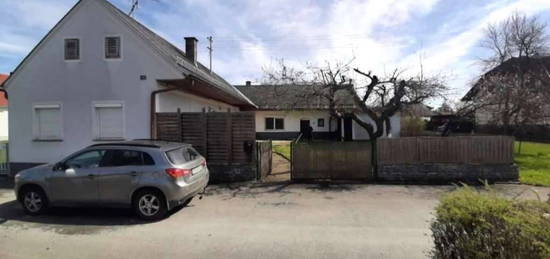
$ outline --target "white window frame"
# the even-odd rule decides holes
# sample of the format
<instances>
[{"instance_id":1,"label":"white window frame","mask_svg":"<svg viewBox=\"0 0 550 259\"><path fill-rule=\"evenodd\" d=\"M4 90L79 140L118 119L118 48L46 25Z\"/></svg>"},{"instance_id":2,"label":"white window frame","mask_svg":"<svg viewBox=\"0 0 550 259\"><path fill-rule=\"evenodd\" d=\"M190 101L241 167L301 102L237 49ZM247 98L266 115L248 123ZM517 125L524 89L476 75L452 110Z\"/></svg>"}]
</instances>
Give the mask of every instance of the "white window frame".
<instances>
[{"instance_id":1,"label":"white window frame","mask_svg":"<svg viewBox=\"0 0 550 259\"><path fill-rule=\"evenodd\" d=\"M125 106L124 101L93 101L91 106L92 112L92 123L93 141L106 141L121 140L125 140L126 136L126 125ZM98 122L97 117L96 108L122 108L122 136L114 138L102 138L100 135L100 131Z\"/></svg>"},{"instance_id":2,"label":"white window frame","mask_svg":"<svg viewBox=\"0 0 550 259\"><path fill-rule=\"evenodd\" d=\"M66 37L64 38L63 39L63 49L62 56L64 61L67 62L79 62L82 60L82 56L83 52L82 53L83 47L83 43L80 37ZM78 42L79 48L79 58L77 59L66 59L65 52L65 44L66 40L70 40L71 39L77 39L79 43Z\"/></svg>"},{"instance_id":3,"label":"white window frame","mask_svg":"<svg viewBox=\"0 0 550 259\"><path fill-rule=\"evenodd\" d=\"M32 103L32 123L33 141L62 141L64 136L63 110L63 106L61 102L48 102L44 103ZM38 126L38 117L36 111L38 109L59 109L60 121L60 127L58 135L54 137L46 138L40 136Z\"/></svg>"},{"instance_id":4,"label":"white window frame","mask_svg":"<svg viewBox=\"0 0 550 259\"><path fill-rule=\"evenodd\" d=\"M110 35L105 35L103 39L103 57L105 61L121 61L123 58L123 39L122 35L114 34ZM105 40L110 37L116 37L120 38L120 57L118 58L107 58L106 55L106 47Z\"/></svg>"},{"instance_id":5,"label":"white window frame","mask_svg":"<svg viewBox=\"0 0 550 259\"><path fill-rule=\"evenodd\" d=\"M285 131L286 126L286 122L284 117L282 116L265 116L264 119L264 129L267 131ZM276 129L276 119L282 119L283 121L283 129ZM265 123L266 119L270 119L269 118L273 119L273 129L267 129L267 124Z\"/></svg>"}]
</instances>

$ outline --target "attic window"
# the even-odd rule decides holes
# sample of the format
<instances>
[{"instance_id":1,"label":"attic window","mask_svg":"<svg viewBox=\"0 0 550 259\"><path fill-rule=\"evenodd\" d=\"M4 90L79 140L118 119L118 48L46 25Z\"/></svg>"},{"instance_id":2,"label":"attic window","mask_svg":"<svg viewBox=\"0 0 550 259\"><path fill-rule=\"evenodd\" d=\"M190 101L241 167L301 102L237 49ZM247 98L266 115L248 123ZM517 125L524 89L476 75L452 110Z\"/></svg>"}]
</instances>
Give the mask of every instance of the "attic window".
<instances>
[{"instance_id":1,"label":"attic window","mask_svg":"<svg viewBox=\"0 0 550 259\"><path fill-rule=\"evenodd\" d=\"M117 59L121 58L121 38L117 36L115 37L106 37L105 40L105 58L108 59Z\"/></svg>"},{"instance_id":2,"label":"attic window","mask_svg":"<svg viewBox=\"0 0 550 259\"><path fill-rule=\"evenodd\" d=\"M65 46L64 50L65 60L79 60L80 58L80 48L79 39L65 39Z\"/></svg>"}]
</instances>

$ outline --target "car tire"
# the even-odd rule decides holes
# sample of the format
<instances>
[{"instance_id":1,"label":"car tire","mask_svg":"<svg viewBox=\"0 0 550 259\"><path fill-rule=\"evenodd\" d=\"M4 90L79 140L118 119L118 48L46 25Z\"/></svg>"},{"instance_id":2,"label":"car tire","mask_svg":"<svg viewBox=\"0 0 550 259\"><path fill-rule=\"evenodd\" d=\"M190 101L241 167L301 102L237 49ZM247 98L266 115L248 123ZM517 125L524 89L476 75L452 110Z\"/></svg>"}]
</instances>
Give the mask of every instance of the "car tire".
<instances>
[{"instance_id":1,"label":"car tire","mask_svg":"<svg viewBox=\"0 0 550 259\"><path fill-rule=\"evenodd\" d=\"M44 192L41 188L37 187L24 187L20 192L20 202L23 208L25 213L29 215L39 215L44 213L48 208L48 203L49 205L48 199Z\"/></svg>"},{"instance_id":2,"label":"car tire","mask_svg":"<svg viewBox=\"0 0 550 259\"><path fill-rule=\"evenodd\" d=\"M137 193L134 197L133 202L133 207L136 214L141 219L149 221L153 221L162 219L166 216L167 212L167 205L164 196L161 192L154 190L142 190Z\"/></svg>"}]
</instances>

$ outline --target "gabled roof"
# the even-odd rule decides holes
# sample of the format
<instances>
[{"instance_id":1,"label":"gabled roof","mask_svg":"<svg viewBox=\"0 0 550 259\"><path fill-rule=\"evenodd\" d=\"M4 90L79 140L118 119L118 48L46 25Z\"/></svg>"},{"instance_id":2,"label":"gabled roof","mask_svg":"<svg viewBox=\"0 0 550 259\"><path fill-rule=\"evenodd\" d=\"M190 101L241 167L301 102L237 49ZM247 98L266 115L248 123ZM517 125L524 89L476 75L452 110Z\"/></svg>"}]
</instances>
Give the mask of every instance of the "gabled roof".
<instances>
[{"instance_id":1,"label":"gabled roof","mask_svg":"<svg viewBox=\"0 0 550 259\"><path fill-rule=\"evenodd\" d=\"M501 75L513 73L517 73L520 71L524 72L539 73L545 73L546 71L550 71L550 56L541 56L537 57L533 57L511 58L507 60L501 64L495 67L484 74L464 96L461 100L464 101L469 101L477 95L481 86L486 78L492 76L497 75Z\"/></svg>"},{"instance_id":2,"label":"gabled roof","mask_svg":"<svg viewBox=\"0 0 550 259\"><path fill-rule=\"evenodd\" d=\"M308 85L238 85L237 88L253 102L257 105L259 110L329 110L329 103L327 99L321 96L323 89L318 86ZM342 89L335 92L335 101L337 109L354 110L360 109L357 97L351 89Z\"/></svg>"},{"instance_id":3,"label":"gabled roof","mask_svg":"<svg viewBox=\"0 0 550 259\"><path fill-rule=\"evenodd\" d=\"M420 117L430 117L437 114L432 110L432 108L431 107L421 103L417 103L419 104L413 104L405 106L402 109L402 113L409 116Z\"/></svg>"},{"instance_id":4,"label":"gabled roof","mask_svg":"<svg viewBox=\"0 0 550 259\"><path fill-rule=\"evenodd\" d=\"M203 65L198 62L194 64L189 60L184 52L133 18L126 14L106 0L79 0L77 4L57 23L30 53L18 66L14 71L14 75L19 71L22 65L37 49L61 24L78 6L87 1L96 1L102 4L116 16L122 22L128 26L134 31L162 56L177 69L185 73L190 74L199 79L232 96L244 106L253 106L255 105L224 79L215 73L210 71Z\"/></svg>"}]
</instances>

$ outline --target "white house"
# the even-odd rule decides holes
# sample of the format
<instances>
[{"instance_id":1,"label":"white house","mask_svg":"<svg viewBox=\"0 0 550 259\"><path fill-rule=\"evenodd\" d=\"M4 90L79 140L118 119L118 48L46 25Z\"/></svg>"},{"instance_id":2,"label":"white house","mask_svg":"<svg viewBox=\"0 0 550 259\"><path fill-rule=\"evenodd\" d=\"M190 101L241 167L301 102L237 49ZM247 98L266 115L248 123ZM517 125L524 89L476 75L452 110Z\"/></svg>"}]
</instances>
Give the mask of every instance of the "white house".
<instances>
[{"instance_id":1,"label":"white house","mask_svg":"<svg viewBox=\"0 0 550 259\"><path fill-rule=\"evenodd\" d=\"M341 119L331 118L327 99L310 86L280 85L252 85L248 81L246 85L235 86L259 107L255 110L257 139L287 140L297 138L304 129L310 125L313 130L313 139L320 139L369 140L368 132L348 116ZM370 121L374 126L374 123L367 114L361 111L358 98L351 91L340 90L334 95L337 109L346 113L356 113L365 121ZM400 115L399 113L389 119L392 126L389 137L400 137Z\"/></svg>"},{"instance_id":2,"label":"white house","mask_svg":"<svg viewBox=\"0 0 550 259\"><path fill-rule=\"evenodd\" d=\"M9 158L12 173L37 164L55 162L67 155L85 146L101 141L155 138L153 121L155 112L174 112L179 108L184 112L217 111L229 112L254 107L253 103L226 81L197 62L197 39L185 38L185 52L165 40L105 0L80 0L39 43L22 62L3 85L9 95L9 141L10 145Z\"/></svg>"}]
</instances>

